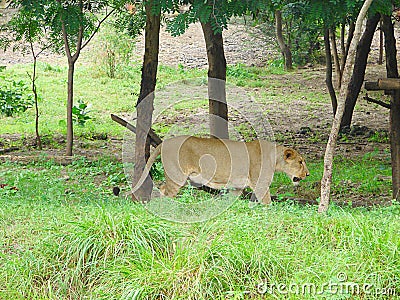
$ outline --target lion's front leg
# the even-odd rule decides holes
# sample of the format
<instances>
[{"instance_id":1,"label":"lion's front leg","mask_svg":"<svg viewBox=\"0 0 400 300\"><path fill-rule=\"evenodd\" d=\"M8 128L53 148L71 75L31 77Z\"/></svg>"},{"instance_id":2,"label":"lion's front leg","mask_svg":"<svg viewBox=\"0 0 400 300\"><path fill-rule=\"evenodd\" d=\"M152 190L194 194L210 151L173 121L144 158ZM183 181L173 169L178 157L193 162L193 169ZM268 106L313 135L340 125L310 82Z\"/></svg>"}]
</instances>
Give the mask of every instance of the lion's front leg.
<instances>
[{"instance_id":1,"label":"lion's front leg","mask_svg":"<svg viewBox=\"0 0 400 300\"><path fill-rule=\"evenodd\" d=\"M251 199L252 201L256 200L253 198L256 198L259 203L261 202L266 205L268 205L272 203L270 193L269 188L260 188L249 186L252 188L253 192Z\"/></svg>"},{"instance_id":2,"label":"lion's front leg","mask_svg":"<svg viewBox=\"0 0 400 300\"><path fill-rule=\"evenodd\" d=\"M243 193L243 189L231 189L229 192L236 197L241 197Z\"/></svg>"},{"instance_id":3,"label":"lion's front leg","mask_svg":"<svg viewBox=\"0 0 400 300\"><path fill-rule=\"evenodd\" d=\"M268 188L263 198L262 199L262 203L266 205L270 205L272 203L269 189Z\"/></svg>"}]
</instances>

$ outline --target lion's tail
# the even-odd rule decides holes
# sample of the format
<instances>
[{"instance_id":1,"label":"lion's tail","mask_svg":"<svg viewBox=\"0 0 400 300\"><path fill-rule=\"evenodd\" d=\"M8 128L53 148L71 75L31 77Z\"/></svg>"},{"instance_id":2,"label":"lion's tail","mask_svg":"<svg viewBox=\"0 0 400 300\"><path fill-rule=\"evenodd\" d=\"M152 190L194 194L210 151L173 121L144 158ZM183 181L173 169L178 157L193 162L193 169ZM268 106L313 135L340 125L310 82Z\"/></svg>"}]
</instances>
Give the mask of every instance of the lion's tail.
<instances>
[{"instance_id":1,"label":"lion's tail","mask_svg":"<svg viewBox=\"0 0 400 300\"><path fill-rule=\"evenodd\" d=\"M139 180L135 185L132 191L132 193L136 192L141 186L143 184L147 177L150 172L151 167L156 159L161 153L161 148L162 144L159 144L150 156L146 164L141 176Z\"/></svg>"}]
</instances>

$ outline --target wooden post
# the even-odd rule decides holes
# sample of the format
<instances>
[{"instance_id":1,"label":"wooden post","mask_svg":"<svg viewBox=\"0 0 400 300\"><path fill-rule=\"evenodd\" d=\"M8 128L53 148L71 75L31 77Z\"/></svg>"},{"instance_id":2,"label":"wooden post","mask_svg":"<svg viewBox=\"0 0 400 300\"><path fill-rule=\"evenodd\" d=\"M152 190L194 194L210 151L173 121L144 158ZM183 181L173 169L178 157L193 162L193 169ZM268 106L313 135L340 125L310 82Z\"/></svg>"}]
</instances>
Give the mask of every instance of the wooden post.
<instances>
[{"instance_id":1,"label":"wooden post","mask_svg":"<svg viewBox=\"0 0 400 300\"><path fill-rule=\"evenodd\" d=\"M393 91L391 102L390 117L390 128L391 126L390 135L391 152L392 174L392 179L393 199L398 199L398 196L400 184L400 90L397 89Z\"/></svg>"},{"instance_id":2,"label":"wooden post","mask_svg":"<svg viewBox=\"0 0 400 300\"><path fill-rule=\"evenodd\" d=\"M384 90L388 94L392 95L390 107L390 140L391 154L392 176L392 183L393 199L399 199L400 179L400 78L387 78L383 79L380 79L376 82L365 82L365 89L370 90Z\"/></svg>"}]
</instances>

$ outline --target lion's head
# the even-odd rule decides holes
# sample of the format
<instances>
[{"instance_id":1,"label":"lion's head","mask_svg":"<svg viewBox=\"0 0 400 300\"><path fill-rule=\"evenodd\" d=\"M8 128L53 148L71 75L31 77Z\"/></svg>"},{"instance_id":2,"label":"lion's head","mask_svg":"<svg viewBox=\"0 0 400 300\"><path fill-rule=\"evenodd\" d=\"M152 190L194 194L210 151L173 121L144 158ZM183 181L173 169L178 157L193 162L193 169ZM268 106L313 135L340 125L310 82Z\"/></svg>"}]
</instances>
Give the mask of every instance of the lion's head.
<instances>
[{"instance_id":1,"label":"lion's head","mask_svg":"<svg viewBox=\"0 0 400 300\"><path fill-rule=\"evenodd\" d=\"M279 158L278 163L277 170L284 172L289 176L294 184L297 185L299 181L306 178L306 176L309 176L309 171L307 167L304 159L296 150L289 148L284 148L282 153L277 153Z\"/></svg>"}]
</instances>

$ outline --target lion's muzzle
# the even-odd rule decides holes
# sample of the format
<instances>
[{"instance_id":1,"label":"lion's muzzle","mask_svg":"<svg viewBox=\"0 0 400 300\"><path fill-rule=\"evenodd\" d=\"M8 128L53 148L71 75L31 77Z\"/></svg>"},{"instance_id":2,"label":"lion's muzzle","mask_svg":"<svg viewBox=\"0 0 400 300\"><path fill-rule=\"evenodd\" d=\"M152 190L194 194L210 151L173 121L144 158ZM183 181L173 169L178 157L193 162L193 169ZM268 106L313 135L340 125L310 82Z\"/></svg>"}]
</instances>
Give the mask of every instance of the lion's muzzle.
<instances>
[{"instance_id":1,"label":"lion's muzzle","mask_svg":"<svg viewBox=\"0 0 400 300\"><path fill-rule=\"evenodd\" d=\"M302 179L298 177L293 177L292 181L293 179L293 182L298 182Z\"/></svg>"}]
</instances>

